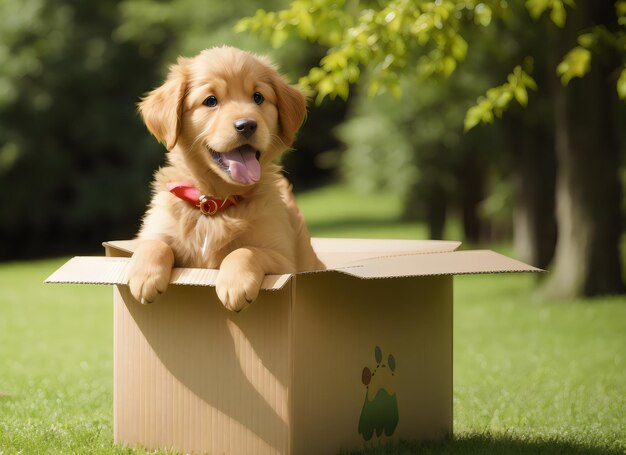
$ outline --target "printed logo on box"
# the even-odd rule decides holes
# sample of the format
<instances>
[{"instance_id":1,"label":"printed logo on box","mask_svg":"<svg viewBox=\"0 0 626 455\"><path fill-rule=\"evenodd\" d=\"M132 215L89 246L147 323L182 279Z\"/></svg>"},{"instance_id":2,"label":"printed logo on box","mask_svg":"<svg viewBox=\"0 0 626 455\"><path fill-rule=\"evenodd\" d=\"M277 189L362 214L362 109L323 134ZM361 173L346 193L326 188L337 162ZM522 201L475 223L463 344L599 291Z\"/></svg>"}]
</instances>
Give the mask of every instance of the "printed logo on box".
<instances>
[{"instance_id":1,"label":"printed logo on box","mask_svg":"<svg viewBox=\"0 0 626 455\"><path fill-rule=\"evenodd\" d=\"M387 355L386 363L383 362L383 353L380 347L376 346L374 350L376 365L372 371L368 366L364 367L362 373L362 383L366 386L365 398L358 425L358 431L366 441L370 441L375 431L378 438L383 432L387 436L392 436L397 426L399 418L397 400L394 384L395 380L394 376L396 368L395 357L391 354Z\"/></svg>"}]
</instances>

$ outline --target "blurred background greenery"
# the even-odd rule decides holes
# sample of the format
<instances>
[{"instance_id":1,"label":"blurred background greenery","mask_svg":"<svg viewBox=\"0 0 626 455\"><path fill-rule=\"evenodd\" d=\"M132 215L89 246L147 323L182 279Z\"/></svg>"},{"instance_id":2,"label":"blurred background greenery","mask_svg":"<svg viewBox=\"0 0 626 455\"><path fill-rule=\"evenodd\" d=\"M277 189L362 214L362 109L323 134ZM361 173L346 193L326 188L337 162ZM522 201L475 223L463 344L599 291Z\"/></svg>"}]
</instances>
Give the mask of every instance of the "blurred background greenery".
<instances>
[{"instance_id":1,"label":"blurred background greenery","mask_svg":"<svg viewBox=\"0 0 626 455\"><path fill-rule=\"evenodd\" d=\"M583 296L624 292L619 246L625 209L622 196L626 109L621 99L626 99L626 1L562 0L492 1L390 1L270 0L261 5L255 1L203 2L199 0L1 0L0 5L0 225L0 260L96 251L101 240L134 236L149 197L149 184L153 171L164 162L165 150L145 131L134 106L143 93L160 84L177 55L193 55L205 48L226 44L269 55L291 79L309 87L313 101L293 153L286 154L284 166L298 193L338 183L361 193L364 203L374 194L399 207L391 221L422 222L430 238L458 237L470 244L513 243L515 257L554 270L543 289L554 295ZM341 221L349 225L376 222L375 206L371 218Z\"/></svg>"}]
</instances>

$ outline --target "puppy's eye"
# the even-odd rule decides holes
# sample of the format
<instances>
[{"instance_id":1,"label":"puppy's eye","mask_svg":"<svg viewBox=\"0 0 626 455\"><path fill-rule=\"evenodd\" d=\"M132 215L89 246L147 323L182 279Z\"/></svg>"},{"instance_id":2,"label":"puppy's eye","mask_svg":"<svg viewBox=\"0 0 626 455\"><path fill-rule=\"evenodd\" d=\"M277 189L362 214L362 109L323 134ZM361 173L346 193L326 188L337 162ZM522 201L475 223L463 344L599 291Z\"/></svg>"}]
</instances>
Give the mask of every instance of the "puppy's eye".
<instances>
[{"instance_id":1,"label":"puppy's eye","mask_svg":"<svg viewBox=\"0 0 626 455\"><path fill-rule=\"evenodd\" d=\"M253 96L253 98L254 102L258 105L262 104L264 102L264 98L262 94L258 92L255 92Z\"/></svg>"},{"instance_id":2,"label":"puppy's eye","mask_svg":"<svg viewBox=\"0 0 626 455\"><path fill-rule=\"evenodd\" d=\"M213 107L217 106L218 102L217 98L215 96L212 95L208 97L203 101L204 106Z\"/></svg>"}]
</instances>

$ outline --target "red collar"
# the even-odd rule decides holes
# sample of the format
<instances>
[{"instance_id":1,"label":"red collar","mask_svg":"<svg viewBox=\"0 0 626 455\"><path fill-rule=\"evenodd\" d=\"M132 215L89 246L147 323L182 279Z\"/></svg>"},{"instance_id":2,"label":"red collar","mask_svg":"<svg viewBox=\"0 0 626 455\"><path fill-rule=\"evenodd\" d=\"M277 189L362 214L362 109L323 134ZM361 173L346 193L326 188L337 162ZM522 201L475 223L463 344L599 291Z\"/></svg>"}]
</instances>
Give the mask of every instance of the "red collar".
<instances>
[{"instance_id":1,"label":"red collar","mask_svg":"<svg viewBox=\"0 0 626 455\"><path fill-rule=\"evenodd\" d=\"M188 202L199 208L202 214L211 216L216 214L219 210L224 210L229 207L235 205L243 199L242 197L237 195L228 197L225 199L218 198L201 194L199 190L192 185L194 184L187 182L171 182L167 184L168 190L177 197Z\"/></svg>"}]
</instances>

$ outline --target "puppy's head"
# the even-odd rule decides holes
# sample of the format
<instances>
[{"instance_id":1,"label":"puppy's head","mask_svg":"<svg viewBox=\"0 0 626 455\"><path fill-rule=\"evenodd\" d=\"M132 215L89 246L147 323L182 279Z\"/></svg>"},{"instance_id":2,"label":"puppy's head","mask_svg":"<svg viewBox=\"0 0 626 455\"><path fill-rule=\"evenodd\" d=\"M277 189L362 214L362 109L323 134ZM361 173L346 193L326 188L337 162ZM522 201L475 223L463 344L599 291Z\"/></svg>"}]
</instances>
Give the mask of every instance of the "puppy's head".
<instances>
[{"instance_id":1,"label":"puppy's head","mask_svg":"<svg viewBox=\"0 0 626 455\"><path fill-rule=\"evenodd\" d=\"M191 172L203 179L215 174L227 183L240 186L254 185L261 179L263 166L271 162L292 145L296 131L303 122L306 110L305 98L300 91L288 84L269 61L234 48L223 47L206 50L191 59L179 58L177 64L171 67L168 78L162 86L149 93L139 104L139 109L147 127L156 138L166 144L168 150L176 154L181 154Z\"/></svg>"}]
</instances>

